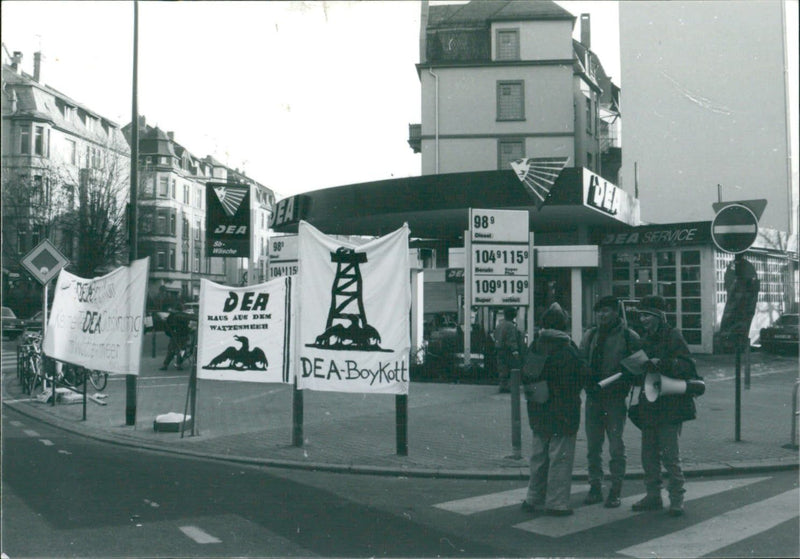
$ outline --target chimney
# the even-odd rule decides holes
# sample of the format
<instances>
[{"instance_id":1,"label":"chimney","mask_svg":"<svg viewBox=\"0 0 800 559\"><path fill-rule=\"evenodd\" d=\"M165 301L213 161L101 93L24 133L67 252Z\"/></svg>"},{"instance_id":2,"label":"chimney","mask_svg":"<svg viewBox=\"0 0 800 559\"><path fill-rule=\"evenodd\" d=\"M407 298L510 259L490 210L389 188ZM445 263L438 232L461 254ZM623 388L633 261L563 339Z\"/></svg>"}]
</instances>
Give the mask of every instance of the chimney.
<instances>
[{"instance_id":1,"label":"chimney","mask_svg":"<svg viewBox=\"0 0 800 559\"><path fill-rule=\"evenodd\" d=\"M591 49L591 39L590 18L590 14L586 13L580 15L581 27L581 42L587 49Z\"/></svg>"},{"instance_id":2,"label":"chimney","mask_svg":"<svg viewBox=\"0 0 800 559\"><path fill-rule=\"evenodd\" d=\"M41 66L42 52L34 52L34 71L33 78L35 82L41 83Z\"/></svg>"},{"instance_id":3,"label":"chimney","mask_svg":"<svg viewBox=\"0 0 800 559\"><path fill-rule=\"evenodd\" d=\"M422 0L421 4L420 21L420 35L419 39L420 59L420 64L423 64L427 62L426 50L427 48L427 29L429 17L429 4L428 0Z\"/></svg>"},{"instance_id":4,"label":"chimney","mask_svg":"<svg viewBox=\"0 0 800 559\"><path fill-rule=\"evenodd\" d=\"M174 131L169 131L168 130L167 135L169 139L169 140L174 142Z\"/></svg>"},{"instance_id":5,"label":"chimney","mask_svg":"<svg viewBox=\"0 0 800 559\"><path fill-rule=\"evenodd\" d=\"M139 130L145 130L146 128L146 117L142 115L138 115L138 126Z\"/></svg>"},{"instance_id":6,"label":"chimney","mask_svg":"<svg viewBox=\"0 0 800 559\"><path fill-rule=\"evenodd\" d=\"M21 65L23 56L21 51L14 51L12 59L12 63L11 65L17 74L21 74Z\"/></svg>"}]
</instances>

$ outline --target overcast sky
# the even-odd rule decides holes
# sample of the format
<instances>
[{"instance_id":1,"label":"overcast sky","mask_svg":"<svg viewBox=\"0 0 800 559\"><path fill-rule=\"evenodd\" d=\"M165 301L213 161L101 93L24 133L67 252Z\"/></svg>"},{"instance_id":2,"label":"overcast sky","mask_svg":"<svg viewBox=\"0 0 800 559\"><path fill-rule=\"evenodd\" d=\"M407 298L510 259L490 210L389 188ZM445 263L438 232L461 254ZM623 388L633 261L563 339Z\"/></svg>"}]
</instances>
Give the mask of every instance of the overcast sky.
<instances>
[{"instance_id":1,"label":"overcast sky","mask_svg":"<svg viewBox=\"0 0 800 559\"><path fill-rule=\"evenodd\" d=\"M143 2L139 2L139 112L150 124L175 133L176 140L197 156L212 155L230 167L244 169L249 176L283 196L325 187L420 174L420 156L407 145L408 123L420 123L420 88L415 66L419 59L419 2ZM50 2L3 0L2 5L2 40L7 52L23 51L23 70L33 74L33 52L43 51L42 81L122 126L131 120L133 2ZM620 84L617 2L557 2L576 16L591 13L593 50L597 52L607 72ZM797 45L797 1L791 0L790 43ZM789 65L797 82L797 62ZM580 24L576 21L574 37L579 38Z\"/></svg>"}]
</instances>

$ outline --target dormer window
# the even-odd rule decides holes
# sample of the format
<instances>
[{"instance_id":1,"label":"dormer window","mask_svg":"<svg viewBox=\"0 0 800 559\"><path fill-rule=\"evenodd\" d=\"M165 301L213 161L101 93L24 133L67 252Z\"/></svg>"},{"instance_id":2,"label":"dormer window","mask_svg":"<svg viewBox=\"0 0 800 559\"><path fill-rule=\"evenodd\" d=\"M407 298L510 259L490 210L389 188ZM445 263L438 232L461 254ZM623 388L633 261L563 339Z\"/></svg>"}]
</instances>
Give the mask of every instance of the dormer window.
<instances>
[{"instance_id":1,"label":"dormer window","mask_svg":"<svg viewBox=\"0 0 800 559\"><path fill-rule=\"evenodd\" d=\"M496 60L520 60L519 29L499 29L496 33Z\"/></svg>"}]
</instances>

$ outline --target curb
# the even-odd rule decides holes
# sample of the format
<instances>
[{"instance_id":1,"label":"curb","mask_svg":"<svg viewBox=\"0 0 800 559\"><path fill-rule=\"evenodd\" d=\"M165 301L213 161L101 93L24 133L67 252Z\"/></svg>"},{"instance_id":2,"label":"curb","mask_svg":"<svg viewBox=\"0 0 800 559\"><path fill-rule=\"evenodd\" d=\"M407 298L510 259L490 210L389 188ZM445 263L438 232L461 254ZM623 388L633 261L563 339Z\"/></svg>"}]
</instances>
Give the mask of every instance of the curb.
<instances>
[{"instance_id":1,"label":"curb","mask_svg":"<svg viewBox=\"0 0 800 559\"><path fill-rule=\"evenodd\" d=\"M439 479L486 480L526 480L530 477L527 464L518 468L477 470L457 470L438 468L412 468L317 462L302 462L291 460L261 458L233 455L207 454L192 450L180 449L149 443L130 437L120 437L94 429L80 430L49 415L41 413L4 401L3 406L9 407L22 415L79 436L114 445L180 456L254 466L348 474ZM684 467L685 477L717 476L799 470L800 464L797 460L774 460L762 462L751 461L699 464ZM626 473L625 480L643 479L643 471L638 469ZM585 481L589 478L585 472L572 475L572 481Z\"/></svg>"}]
</instances>

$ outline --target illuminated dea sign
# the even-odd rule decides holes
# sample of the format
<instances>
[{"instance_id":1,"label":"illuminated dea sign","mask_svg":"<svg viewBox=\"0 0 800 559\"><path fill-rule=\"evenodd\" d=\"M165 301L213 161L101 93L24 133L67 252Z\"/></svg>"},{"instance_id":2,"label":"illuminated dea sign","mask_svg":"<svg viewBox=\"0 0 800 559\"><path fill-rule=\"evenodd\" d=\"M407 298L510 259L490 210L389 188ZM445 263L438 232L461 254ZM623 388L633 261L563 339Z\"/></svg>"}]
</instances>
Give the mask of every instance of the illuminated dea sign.
<instances>
[{"instance_id":1,"label":"illuminated dea sign","mask_svg":"<svg viewBox=\"0 0 800 559\"><path fill-rule=\"evenodd\" d=\"M223 183L206 183L206 255L210 257L250 257L250 185Z\"/></svg>"}]
</instances>

